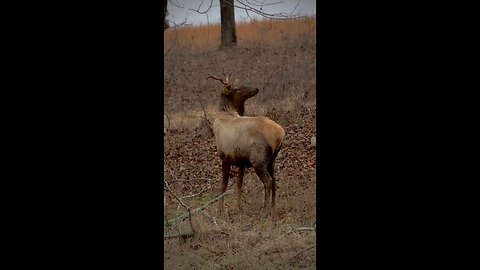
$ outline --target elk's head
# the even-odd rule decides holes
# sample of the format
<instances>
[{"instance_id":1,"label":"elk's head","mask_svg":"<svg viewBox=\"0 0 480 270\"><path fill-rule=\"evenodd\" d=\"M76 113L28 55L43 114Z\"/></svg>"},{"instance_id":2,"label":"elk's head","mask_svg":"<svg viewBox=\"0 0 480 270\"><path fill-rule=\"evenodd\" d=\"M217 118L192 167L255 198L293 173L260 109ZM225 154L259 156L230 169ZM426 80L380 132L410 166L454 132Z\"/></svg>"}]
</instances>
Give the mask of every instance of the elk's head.
<instances>
[{"instance_id":1,"label":"elk's head","mask_svg":"<svg viewBox=\"0 0 480 270\"><path fill-rule=\"evenodd\" d=\"M219 106L220 110L225 111L234 110L240 114L238 115L244 115L244 104L247 99L256 95L260 90L257 88L245 86L237 86L238 80L235 80L233 83L231 80L231 75L225 75L225 80L220 78L210 75L205 79L211 78L220 81L224 86L221 92L220 97L220 101Z\"/></svg>"}]
</instances>

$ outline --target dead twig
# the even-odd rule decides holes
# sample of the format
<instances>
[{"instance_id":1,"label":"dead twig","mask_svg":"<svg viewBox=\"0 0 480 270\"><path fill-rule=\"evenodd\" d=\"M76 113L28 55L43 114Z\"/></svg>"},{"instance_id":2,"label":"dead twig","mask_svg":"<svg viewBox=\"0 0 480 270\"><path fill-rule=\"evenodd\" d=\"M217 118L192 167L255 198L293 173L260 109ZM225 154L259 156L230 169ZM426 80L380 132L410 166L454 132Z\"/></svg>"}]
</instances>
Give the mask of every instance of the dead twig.
<instances>
[{"instance_id":1,"label":"dead twig","mask_svg":"<svg viewBox=\"0 0 480 270\"><path fill-rule=\"evenodd\" d=\"M272 13L266 12L266 10L262 8L267 5L264 4L260 5L253 4L247 1L246 2L239 0L235 0L241 5L236 5L232 0L232 3L227 3L234 6L234 7L245 10L246 12L251 11L249 12L255 13L265 18L277 20L288 20L305 18L307 16L301 16L298 12L294 14L295 10L297 9L300 2L300 0L297 3L293 10L289 13L283 13L285 12L277 13ZM281 3L281 1L276 3L270 3L273 5L280 3Z\"/></svg>"},{"instance_id":2,"label":"dead twig","mask_svg":"<svg viewBox=\"0 0 480 270\"><path fill-rule=\"evenodd\" d=\"M194 9L190 9L192 8L188 9L196 12L200 14L205 14L210 11L210 10L213 5L213 0L210 1L210 5L209 6L206 10L202 12L203 11L200 11L201 6L202 6L204 1L202 0L202 1L199 6L196 10Z\"/></svg>"},{"instance_id":3,"label":"dead twig","mask_svg":"<svg viewBox=\"0 0 480 270\"><path fill-rule=\"evenodd\" d=\"M181 205L187 209L187 217L189 218L191 230L192 230L192 233L196 233L195 232L192 222L190 207L187 206L181 199L176 196L169 186L165 178L164 181L165 186L167 189ZM166 226L167 224L167 227L170 222L171 224L171 222L167 220Z\"/></svg>"},{"instance_id":4,"label":"dead twig","mask_svg":"<svg viewBox=\"0 0 480 270\"><path fill-rule=\"evenodd\" d=\"M169 130L171 125L170 117L169 117L167 113L164 112L164 114L167 118L168 124L168 128L167 126L166 130Z\"/></svg>"},{"instance_id":5,"label":"dead twig","mask_svg":"<svg viewBox=\"0 0 480 270\"><path fill-rule=\"evenodd\" d=\"M169 26L169 29L173 29L175 33L175 38L172 42L172 44L168 50L164 55L165 58L170 52L175 45L177 45L178 48L180 48L180 44L178 40L178 33L177 28L184 25L189 25L185 22L187 22L187 18L185 18L183 22L179 24L177 24L174 22L169 20L167 21L174 25L173 26Z\"/></svg>"},{"instance_id":6,"label":"dead twig","mask_svg":"<svg viewBox=\"0 0 480 270\"><path fill-rule=\"evenodd\" d=\"M313 227L300 227L296 228L293 228L286 232L285 234L290 234L294 232L305 231L315 230L317 228Z\"/></svg>"},{"instance_id":7,"label":"dead twig","mask_svg":"<svg viewBox=\"0 0 480 270\"><path fill-rule=\"evenodd\" d=\"M191 195L184 196L180 199L192 198L200 195L206 191L210 189L211 189L211 185L209 181L209 186L206 188L205 188L199 192L195 194Z\"/></svg>"},{"instance_id":8,"label":"dead twig","mask_svg":"<svg viewBox=\"0 0 480 270\"><path fill-rule=\"evenodd\" d=\"M316 243L315 245L308 247L298 252L296 255L289 259L289 261L297 257L302 253L306 251L316 247Z\"/></svg>"},{"instance_id":9,"label":"dead twig","mask_svg":"<svg viewBox=\"0 0 480 270\"><path fill-rule=\"evenodd\" d=\"M177 238L177 237L184 238L184 239L188 237L193 237L194 235L194 233L177 233L179 234L171 235L164 235L164 239Z\"/></svg>"},{"instance_id":10,"label":"dead twig","mask_svg":"<svg viewBox=\"0 0 480 270\"><path fill-rule=\"evenodd\" d=\"M185 179L181 179L175 178L177 179L171 179L170 178L169 183L174 182L188 182L192 181L207 180L210 184L210 180L211 181L213 180L210 178L199 178ZM172 172L171 173L172 175Z\"/></svg>"},{"instance_id":11,"label":"dead twig","mask_svg":"<svg viewBox=\"0 0 480 270\"><path fill-rule=\"evenodd\" d=\"M187 213L185 213L178 217L170 220L167 222L171 225L175 224L176 223L184 221L190 215L192 215L204 210L204 209L208 207L214 203L222 199L228 194L232 193L234 190L235 189L231 189L216 197L208 202L202 206L195 209Z\"/></svg>"},{"instance_id":12,"label":"dead twig","mask_svg":"<svg viewBox=\"0 0 480 270\"><path fill-rule=\"evenodd\" d=\"M181 205L187 209L189 209L189 207L183 203L183 201L175 195L175 194L171 189L166 179L164 179L164 182L165 186L167 189L172 195Z\"/></svg>"},{"instance_id":13,"label":"dead twig","mask_svg":"<svg viewBox=\"0 0 480 270\"><path fill-rule=\"evenodd\" d=\"M316 231L316 228L314 227L296 227L298 228L293 228L284 233L277 237L277 239L279 239L294 232L309 231Z\"/></svg>"},{"instance_id":14,"label":"dead twig","mask_svg":"<svg viewBox=\"0 0 480 270\"><path fill-rule=\"evenodd\" d=\"M170 226L170 224L169 224L167 219L165 215L164 216L164 223L166 226Z\"/></svg>"},{"instance_id":15,"label":"dead twig","mask_svg":"<svg viewBox=\"0 0 480 270\"><path fill-rule=\"evenodd\" d=\"M199 92L195 92L196 96L197 94L198 100L201 106L204 113L204 119L208 122L209 126L210 129L212 126L212 124L208 118L208 116L202 102L200 97L198 93Z\"/></svg>"},{"instance_id":16,"label":"dead twig","mask_svg":"<svg viewBox=\"0 0 480 270\"><path fill-rule=\"evenodd\" d=\"M222 220L217 218L217 217L212 216L205 212L202 212L202 214L211 219L213 223L217 226L218 226L217 220L218 221L219 221L223 223L224 225L226 222Z\"/></svg>"}]
</instances>

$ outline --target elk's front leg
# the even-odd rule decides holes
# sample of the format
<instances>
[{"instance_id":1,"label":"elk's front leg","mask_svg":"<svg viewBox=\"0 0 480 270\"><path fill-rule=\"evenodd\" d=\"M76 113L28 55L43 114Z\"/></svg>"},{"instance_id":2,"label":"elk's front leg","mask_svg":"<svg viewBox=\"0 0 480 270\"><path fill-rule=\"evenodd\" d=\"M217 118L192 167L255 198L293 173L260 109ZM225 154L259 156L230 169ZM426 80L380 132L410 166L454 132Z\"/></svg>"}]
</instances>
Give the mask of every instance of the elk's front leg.
<instances>
[{"instance_id":1,"label":"elk's front leg","mask_svg":"<svg viewBox=\"0 0 480 270\"><path fill-rule=\"evenodd\" d=\"M241 206L242 198L242 194L243 180L245 169L245 167L239 167L237 182L237 203L239 211L242 211L242 204Z\"/></svg>"},{"instance_id":2,"label":"elk's front leg","mask_svg":"<svg viewBox=\"0 0 480 270\"><path fill-rule=\"evenodd\" d=\"M230 174L230 167L231 167L230 163L226 161L222 161L222 167L223 177L221 185L220 194L226 193L225 192L227 188ZM224 198L222 198L219 203L219 212L220 214L223 213L224 209Z\"/></svg>"}]
</instances>

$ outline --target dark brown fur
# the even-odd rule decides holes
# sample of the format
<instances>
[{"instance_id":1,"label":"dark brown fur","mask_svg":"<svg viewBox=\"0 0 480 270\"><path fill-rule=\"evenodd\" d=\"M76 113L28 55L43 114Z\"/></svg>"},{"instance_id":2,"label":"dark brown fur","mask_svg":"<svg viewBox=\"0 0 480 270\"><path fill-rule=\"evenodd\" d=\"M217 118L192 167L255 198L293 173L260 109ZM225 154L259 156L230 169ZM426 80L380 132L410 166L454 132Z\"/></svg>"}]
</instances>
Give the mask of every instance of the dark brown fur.
<instances>
[{"instance_id":1,"label":"dark brown fur","mask_svg":"<svg viewBox=\"0 0 480 270\"><path fill-rule=\"evenodd\" d=\"M254 96L258 93L259 89L257 88L254 89L252 88L241 86L243 87L233 88L234 91L226 95L222 92L220 95L219 109L226 112L231 111L236 111L240 116L244 115L245 108L244 104L247 99Z\"/></svg>"}]
</instances>

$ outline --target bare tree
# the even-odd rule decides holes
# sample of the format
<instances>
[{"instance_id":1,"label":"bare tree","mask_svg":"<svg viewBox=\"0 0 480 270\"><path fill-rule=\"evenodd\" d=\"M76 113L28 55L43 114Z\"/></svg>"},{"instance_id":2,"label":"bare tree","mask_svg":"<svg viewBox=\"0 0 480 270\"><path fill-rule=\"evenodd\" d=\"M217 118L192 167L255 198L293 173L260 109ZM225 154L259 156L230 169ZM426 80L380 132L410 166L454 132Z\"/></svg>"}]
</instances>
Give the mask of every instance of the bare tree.
<instances>
[{"instance_id":1,"label":"bare tree","mask_svg":"<svg viewBox=\"0 0 480 270\"><path fill-rule=\"evenodd\" d=\"M220 0L220 4L221 26L221 46L222 48L235 46L237 42L236 33L235 29L234 0Z\"/></svg>"},{"instance_id":2,"label":"bare tree","mask_svg":"<svg viewBox=\"0 0 480 270\"><path fill-rule=\"evenodd\" d=\"M271 13L266 11L271 6L283 3L283 1L279 1L267 3L265 1L251 0L219 0L220 4L221 26L221 48L226 48L235 46L237 42L235 26L235 8L243 9L251 20L250 12L256 14L268 19L279 20L286 20L304 18L295 12L300 2L300 0L297 3L294 9L288 13L283 12L279 13ZM202 11L201 8L204 3L204 0L202 0L197 9L189 9L201 14L205 14L208 20L208 13L213 5L213 0L211 0L206 10ZM171 0L167 0L173 5L177 7L182 8L179 4ZM185 24L187 22L185 21L178 26Z\"/></svg>"}]
</instances>

